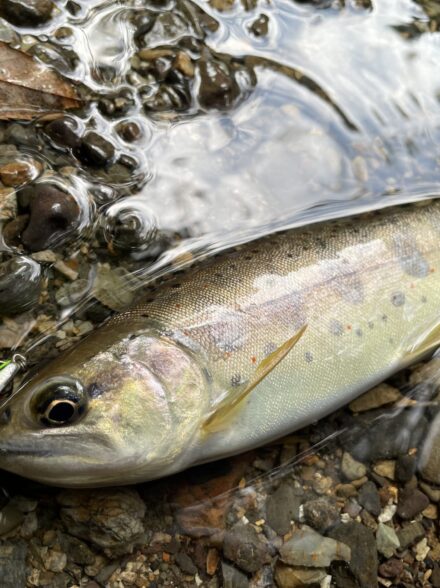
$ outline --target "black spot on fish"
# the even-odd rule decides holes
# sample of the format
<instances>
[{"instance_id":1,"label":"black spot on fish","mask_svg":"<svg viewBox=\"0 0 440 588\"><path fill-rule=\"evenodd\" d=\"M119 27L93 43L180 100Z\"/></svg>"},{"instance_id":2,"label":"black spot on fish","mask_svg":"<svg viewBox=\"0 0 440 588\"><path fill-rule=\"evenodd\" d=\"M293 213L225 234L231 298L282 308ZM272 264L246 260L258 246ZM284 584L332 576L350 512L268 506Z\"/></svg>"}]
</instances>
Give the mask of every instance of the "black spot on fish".
<instances>
[{"instance_id":1,"label":"black spot on fish","mask_svg":"<svg viewBox=\"0 0 440 588\"><path fill-rule=\"evenodd\" d=\"M330 323L329 329L331 334L338 336L340 336L343 334L344 330L342 323L340 321L333 319Z\"/></svg>"},{"instance_id":2,"label":"black spot on fish","mask_svg":"<svg viewBox=\"0 0 440 588\"><path fill-rule=\"evenodd\" d=\"M96 398L102 395L104 392L103 388L101 388L96 382L91 384L87 387L87 393L90 398Z\"/></svg>"},{"instance_id":3,"label":"black spot on fish","mask_svg":"<svg viewBox=\"0 0 440 588\"><path fill-rule=\"evenodd\" d=\"M408 235L401 234L396 236L394 239L394 250L401 267L405 273L411 276L420 278L428 276L429 271L429 265L418 248L415 238Z\"/></svg>"},{"instance_id":4,"label":"black spot on fish","mask_svg":"<svg viewBox=\"0 0 440 588\"><path fill-rule=\"evenodd\" d=\"M358 328L355 330L355 334L359 337L362 337L363 336L363 332L362 329Z\"/></svg>"},{"instance_id":5,"label":"black spot on fish","mask_svg":"<svg viewBox=\"0 0 440 588\"><path fill-rule=\"evenodd\" d=\"M313 362L314 357L313 356L312 352L307 351L304 355L305 359L306 362L309 363Z\"/></svg>"},{"instance_id":6,"label":"black spot on fish","mask_svg":"<svg viewBox=\"0 0 440 588\"><path fill-rule=\"evenodd\" d=\"M426 303L427 302L427 298L426 296L422 296L421 301L422 303Z\"/></svg>"},{"instance_id":7,"label":"black spot on fish","mask_svg":"<svg viewBox=\"0 0 440 588\"><path fill-rule=\"evenodd\" d=\"M181 284L179 283L173 283L175 284L171 284L171 288L175 289L179 289L181 286Z\"/></svg>"},{"instance_id":8,"label":"black spot on fish","mask_svg":"<svg viewBox=\"0 0 440 588\"><path fill-rule=\"evenodd\" d=\"M368 323L368 327L371 329L375 328L374 327L374 323L373 321L369 321Z\"/></svg>"},{"instance_id":9,"label":"black spot on fish","mask_svg":"<svg viewBox=\"0 0 440 588\"><path fill-rule=\"evenodd\" d=\"M242 378L240 374L234 374L231 378L231 386L233 387L237 387L241 385L242 383Z\"/></svg>"},{"instance_id":10,"label":"black spot on fish","mask_svg":"<svg viewBox=\"0 0 440 588\"><path fill-rule=\"evenodd\" d=\"M392 294L391 301L393 305L397 307L401 306L405 304L405 294L402 292L396 292Z\"/></svg>"},{"instance_id":11,"label":"black spot on fish","mask_svg":"<svg viewBox=\"0 0 440 588\"><path fill-rule=\"evenodd\" d=\"M383 315L382 315L381 319L383 322L387 322L388 318L389 317L385 314Z\"/></svg>"}]
</instances>

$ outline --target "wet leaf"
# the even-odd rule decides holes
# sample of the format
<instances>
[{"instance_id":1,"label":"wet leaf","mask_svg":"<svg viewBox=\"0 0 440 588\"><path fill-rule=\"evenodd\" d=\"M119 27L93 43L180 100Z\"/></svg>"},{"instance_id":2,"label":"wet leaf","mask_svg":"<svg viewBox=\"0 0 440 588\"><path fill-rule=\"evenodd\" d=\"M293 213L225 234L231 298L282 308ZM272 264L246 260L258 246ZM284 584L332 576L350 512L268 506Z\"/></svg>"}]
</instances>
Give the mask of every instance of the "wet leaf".
<instances>
[{"instance_id":1,"label":"wet leaf","mask_svg":"<svg viewBox=\"0 0 440 588\"><path fill-rule=\"evenodd\" d=\"M56 112L79 107L81 103L73 83L63 78L54 70L36 61L29 55L23 52L13 49L5 43L0 42L0 120L15 119L29 120L41 115L49 113L56 116Z\"/></svg>"}]
</instances>

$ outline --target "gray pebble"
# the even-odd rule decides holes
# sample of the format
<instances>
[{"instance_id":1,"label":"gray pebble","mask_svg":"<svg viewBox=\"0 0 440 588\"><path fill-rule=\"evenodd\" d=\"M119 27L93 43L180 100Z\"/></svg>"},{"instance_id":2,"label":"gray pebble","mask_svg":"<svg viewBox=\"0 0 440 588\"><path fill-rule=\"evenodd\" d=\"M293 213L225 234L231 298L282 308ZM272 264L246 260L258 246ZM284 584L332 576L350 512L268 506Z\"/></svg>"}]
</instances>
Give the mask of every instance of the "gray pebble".
<instances>
[{"instance_id":1,"label":"gray pebble","mask_svg":"<svg viewBox=\"0 0 440 588\"><path fill-rule=\"evenodd\" d=\"M354 459L348 452L344 452L341 462L341 470L345 478L349 481L361 478L366 474L367 470L366 466L360 462Z\"/></svg>"},{"instance_id":2,"label":"gray pebble","mask_svg":"<svg viewBox=\"0 0 440 588\"><path fill-rule=\"evenodd\" d=\"M329 536L350 546L351 552L351 559L348 563L348 567L339 565L334 566L334 576L338 587L347 586L364 586L370 588L377 587L377 576L378 562L376 541L372 531L359 523L353 521L344 524L340 524L329 532ZM343 583L349 571L350 576L358 583Z\"/></svg>"},{"instance_id":3,"label":"gray pebble","mask_svg":"<svg viewBox=\"0 0 440 588\"><path fill-rule=\"evenodd\" d=\"M266 544L263 543L258 534L252 525L238 524L225 534L223 546L223 551L226 558L234 562L240 568L246 572L251 573L255 572L261 568L268 560L268 552Z\"/></svg>"},{"instance_id":4,"label":"gray pebble","mask_svg":"<svg viewBox=\"0 0 440 588\"><path fill-rule=\"evenodd\" d=\"M297 489L287 482L283 482L274 493L269 496L266 502L266 521L270 527L276 531L280 535L286 534L290 529L292 520L299 521L299 511L303 498Z\"/></svg>"},{"instance_id":5,"label":"gray pebble","mask_svg":"<svg viewBox=\"0 0 440 588\"><path fill-rule=\"evenodd\" d=\"M405 549L410 546L419 541L425 536L425 529L421 523L417 522L413 522L404 526L396 532L399 540L401 549Z\"/></svg>"},{"instance_id":6,"label":"gray pebble","mask_svg":"<svg viewBox=\"0 0 440 588\"><path fill-rule=\"evenodd\" d=\"M222 562L221 567L222 576L223 582L223 588L249 588L249 581L246 575L242 572L233 566L225 562Z\"/></svg>"},{"instance_id":7,"label":"gray pebble","mask_svg":"<svg viewBox=\"0 0 440 588\"><path fill-rule=\"evenodd\" d=\"M304 519L307 524L321 533L323 533L339 522L339 511L334 502L327 498L321 497L305 503L303 507Z\"/></svg>"},{"instance_id":8,"label":"gray pebble","mask_svg":"<svg viewBox=\"0 0 440 588\"><path fill-rule=\"evenodd\" d=\"M400 542L395 530L391 527L382 523L379 523L376 535L377 548L379 553L383 554L386 558L392 557L396 549L400 548Z\"/></svg>"},{"instance_id":9,"label":"gray pebble","mask_svg":"<svg viewBox=\"0 0 440 588\"><path fill-rule=\"evenodd\" d=\"M379 515L381 511L381 506L379 494L377 489L374 483L369 481L363 485L359 491L358 496L358 501L360 505L364 508L370 513L375 516Z\"/></svg>"},{"instance_id":10,"label":"gray pebble","mask_svg":"<svg viewBox=\"0 0 440 588\"><path fill-rule=\"evenodd\" d=\"M335 560L342 560L346 562L350 561L351 557L350 547L345 543L328 537L324 537L309 527L304 526L300 529L295 529L291 538L279 549L281 559L284 563L295 566L312 567L327 567Z\"/></svg>"}]
</instances>

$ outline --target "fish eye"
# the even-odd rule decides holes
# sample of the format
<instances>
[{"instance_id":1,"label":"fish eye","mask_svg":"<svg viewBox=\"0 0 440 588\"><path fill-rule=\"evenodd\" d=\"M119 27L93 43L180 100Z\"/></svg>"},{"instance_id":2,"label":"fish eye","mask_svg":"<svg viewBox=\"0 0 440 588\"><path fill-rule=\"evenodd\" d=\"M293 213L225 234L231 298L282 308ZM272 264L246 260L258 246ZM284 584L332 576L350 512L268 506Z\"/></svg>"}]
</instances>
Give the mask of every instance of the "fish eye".
<instances>
[{"instance_id":1,"label":"fish eye","mask_svg":"<svg viewBox=\"0 0 440 588\"><path fill-rule=\"evenodd\" d=\"M40 424L52 427L63 426L71 424L75 422L84 414L87 404L87 397L80 382L76 380L68 378L56 379L45 383L45 384L36 395L33 404L34 411Z\"/></svg>"}]
</instances>

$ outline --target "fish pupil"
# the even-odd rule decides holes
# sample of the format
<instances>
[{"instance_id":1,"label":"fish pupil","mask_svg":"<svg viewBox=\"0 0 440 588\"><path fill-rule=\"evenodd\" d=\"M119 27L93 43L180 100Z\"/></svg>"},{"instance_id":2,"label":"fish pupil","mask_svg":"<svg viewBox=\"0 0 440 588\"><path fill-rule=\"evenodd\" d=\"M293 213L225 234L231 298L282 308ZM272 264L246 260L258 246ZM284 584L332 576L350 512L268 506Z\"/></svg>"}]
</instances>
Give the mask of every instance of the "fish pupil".
<instances>
[{"instance_id":1,"label":"fish pupil","mask_svg":"<svg viewBox=\"0 0 440 588\"><path fill-rule=\"evenodd\" d=\"M72 401L66 400L62 400L60 401L55 401L51 404L47 413L48 419L54 422L61 423L68 422L74 415L76 411L75 406Z\"/></svg>"}]
</instances>

